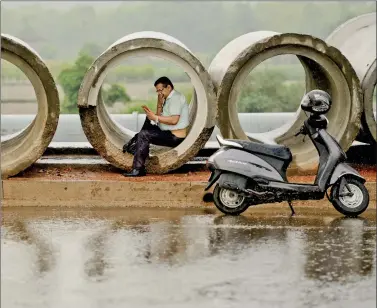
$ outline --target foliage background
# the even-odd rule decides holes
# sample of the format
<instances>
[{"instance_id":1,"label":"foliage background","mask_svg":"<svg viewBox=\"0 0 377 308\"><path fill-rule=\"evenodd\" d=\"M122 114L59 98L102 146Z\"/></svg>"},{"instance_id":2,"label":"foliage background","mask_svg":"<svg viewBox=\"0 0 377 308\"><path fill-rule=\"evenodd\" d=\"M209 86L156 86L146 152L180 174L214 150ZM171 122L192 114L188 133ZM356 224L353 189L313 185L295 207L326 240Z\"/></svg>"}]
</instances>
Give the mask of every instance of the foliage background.
<instances>
[{"instance_id":1,"label":"foliage background","mask_svg":"<svg viewBox=\"0 0 377 308\"><path fill-rule=\"evenodd\" d=\"M266 30L278 32L293 32L310 34L324 39L338 26L347 20L360 14L376 11L376 2L368 2L259 2L235 1L230 2L186 1L172 2L154 1L132 2L83 2L79 3L61 2L33 2L29 4L19 5L12 1L1 3L1 32L13 35L23 40L40 53L62 90L63 112L73 113L77 112L76 102L78 89L86 70L95 58L111 44L124 35L138 31L159 31L170 35L181 41L208 67L215 54L225 45L236 37L251 31ZM282 112L295 111L304 91L303 70L294 56L280 56L263 63L251 74L239 98L238 105L239 112ZM103 94L107 106L112 106L116 103L122 103L117 112L143 111L140 107L143 103L155 108L154 80L163 75L169 76L180 91L184 92L189 103L191 96L191 87L188 76L176 66L157 59L141 59L135 58L112 70L106 79ZM26 77L15 67L2 60L1 78L3 84L11 81L24 82ZM141 91L147 93L143 96L134 95L133 88L145 83Z\"/></svg>"}]
</instances>

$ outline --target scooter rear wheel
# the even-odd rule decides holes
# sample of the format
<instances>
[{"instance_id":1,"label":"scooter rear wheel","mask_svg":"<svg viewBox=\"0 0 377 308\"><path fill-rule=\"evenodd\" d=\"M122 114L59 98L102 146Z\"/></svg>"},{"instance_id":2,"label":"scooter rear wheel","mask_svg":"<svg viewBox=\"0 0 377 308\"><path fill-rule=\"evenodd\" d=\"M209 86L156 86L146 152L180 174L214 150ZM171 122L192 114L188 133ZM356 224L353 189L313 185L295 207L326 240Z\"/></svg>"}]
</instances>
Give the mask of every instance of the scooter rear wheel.
<instances>
[{"instance_id":1,"label":"scooter rear wheel","mask_svg":"<svg viewBox=\"0 0 377 308\"><path fill-rule=\"evenodd\" d=\"M364 212L367 208L369 203L369 194L366 188L363 183L354 178L346 178L347 182L350 189L353 194L352 196L339 196L340 182L338 182L332 187L331 192L331 201L335 209L346 216L355 217L359 215ZM348 190L345 186L342 193L348 193Z\"/></svg>"},{"instance_id":2,"label":"scooter rear wheel","mask_svg":"<svg viewBox=\"0 0 377 308\"><path fill-rule=\"evenodd\" d=\"M214 190L213 197L215 205L222 213L229 215L239 215L247 209L249 205L245 197L232 190L221 188L217 183Z\"/></svg>"}]
</instances>

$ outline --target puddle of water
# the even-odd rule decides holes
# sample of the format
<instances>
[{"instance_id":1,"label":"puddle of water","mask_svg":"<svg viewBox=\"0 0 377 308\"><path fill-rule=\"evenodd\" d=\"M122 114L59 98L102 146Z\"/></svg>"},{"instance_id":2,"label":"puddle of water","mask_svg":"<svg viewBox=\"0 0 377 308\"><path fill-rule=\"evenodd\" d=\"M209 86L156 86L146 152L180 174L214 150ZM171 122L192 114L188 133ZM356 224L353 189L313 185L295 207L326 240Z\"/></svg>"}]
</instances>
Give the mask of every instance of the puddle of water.
<instances>
[{"instance_id":1,"label":"puddle of water","mask_svg":"<svg viewBox=\"0 0 377 308\"><path fill-rule=\"evenodd\" d=\"M327 307L376 307L376 217L349 219L341 217L315 216L307 214L293 218L286 216L249 216L229 217L204 213L198 210L176 211L150 209L146 210L123 209L122 211L88 211L60 210L47 212L5 211L1 231L1 283L2 289L1 306L9 308L24 307L32 308L55 307L89 308L142 307L197 307Z\"/></svg>"}]
</instances>

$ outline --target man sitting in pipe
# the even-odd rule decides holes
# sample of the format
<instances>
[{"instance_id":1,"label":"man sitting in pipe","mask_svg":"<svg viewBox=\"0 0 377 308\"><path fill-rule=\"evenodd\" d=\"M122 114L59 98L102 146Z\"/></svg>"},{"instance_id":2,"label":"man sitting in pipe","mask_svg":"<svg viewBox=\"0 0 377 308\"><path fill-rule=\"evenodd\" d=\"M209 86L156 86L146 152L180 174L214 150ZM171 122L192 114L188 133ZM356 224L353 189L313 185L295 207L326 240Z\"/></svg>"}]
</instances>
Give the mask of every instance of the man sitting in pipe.
<instances>
[{"instance_id":1,"label":"man sitting in pipe","mask_svg":"<svg viewBox=\"0 0 377 308\"><path fill-rule=\"evenodd\" d=\"M180 144L186 136L189 123L189 109L184 95L175 90L173 85L169 78L165 77L159 77L154 84L158 95L157 104L157 113L152 112L147 106L143 106L147 118L141 130L132 142L136 141L134 151L133 170L129 173L122 174L128 177L136 177L146 175L144 164L149 154L149 144L174 147Z\"/></svg>"}]
</instances>

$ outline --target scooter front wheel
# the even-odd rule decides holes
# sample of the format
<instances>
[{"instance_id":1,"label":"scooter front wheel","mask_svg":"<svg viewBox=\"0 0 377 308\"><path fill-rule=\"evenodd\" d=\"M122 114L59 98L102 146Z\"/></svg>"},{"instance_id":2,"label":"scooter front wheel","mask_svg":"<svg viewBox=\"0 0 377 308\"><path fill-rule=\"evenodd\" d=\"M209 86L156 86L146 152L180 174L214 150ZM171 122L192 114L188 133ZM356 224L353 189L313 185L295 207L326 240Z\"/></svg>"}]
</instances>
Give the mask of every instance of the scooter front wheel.
<instances>
[{"instance_id":1,"label":"scooter front wheel","mask_svg":"<svg viewBox=\"0 0 377 308\"><path fill-rule=\"evenodd\" d=\"M331 190L331 201L335 209L341 213L347 216L355 217L359 215L364 212L367 208L369 203L369 194L366 188L363 183L354 178L347 178L347 183L351 191L352 195L346 195L350 192L345 185L342 192L340 192L340 182L336 183Z\"/></svg>"},{"instance_id":2,"label":"scooter front wheel","mask_svg":"<svg viewBox=\"0 0 377 308\"><path fill-rule=\"evenodd\" d=\"M213 197L215 205L222 213L229 215L238 215L245 211L249 206L247 202L245 197L232 190L222 188L217 184L214 190Z\"/></svg>"}]
</instances>

